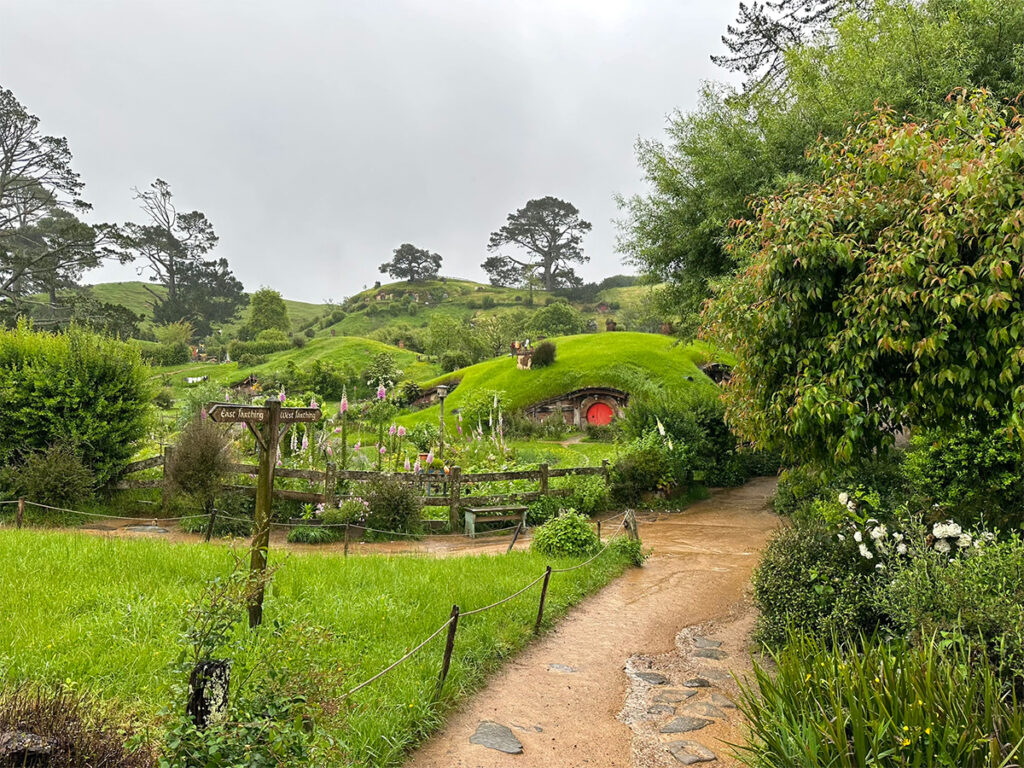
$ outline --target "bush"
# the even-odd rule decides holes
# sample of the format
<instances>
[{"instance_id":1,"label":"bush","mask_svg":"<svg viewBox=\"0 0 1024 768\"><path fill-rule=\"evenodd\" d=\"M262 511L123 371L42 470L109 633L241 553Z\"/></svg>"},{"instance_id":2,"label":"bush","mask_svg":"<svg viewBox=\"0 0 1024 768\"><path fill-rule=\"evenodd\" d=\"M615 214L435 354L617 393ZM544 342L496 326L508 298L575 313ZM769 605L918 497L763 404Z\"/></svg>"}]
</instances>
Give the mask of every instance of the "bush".
<instances>
[{"instance_id":1,"label":"bush","mask_svg":"<svg viewBox=\"0 0 1024 768\"><path fill-rule=\"evenodd\" d=\"M264 356L291 348L292 342L283 331L268 330L260 333L255 341L247 341L233 340L228 345L228 352L232 359L238 360L244 355Z\"/></svg>"},{"instance_id":2,"label":"bush","mask_svg":"<svg viewBox=\"0 0 1024 768\"><path fill-rule=\"evenodd\" d=\"M553 302L549 296L547 305L536 312L530 320L530 324L533 335L554 336L562 336L583 333L586 327L586 320L581 313L564 301Z\"/></svg>"},{"instance_id":3,"label":"bush","mask_svg":"<svg viewBox=\"0 0 1024 768\"><path fill-rule=\"evenodd\" d=\"M533 527L541 525L556 517L562 511L563 505L562 501L559 497L553 496L544 496L528 504L527 517L527 525Z\"/></svg>"},{"instance_id":4,"label":"bush","mask_svg":"<svg viewBox=\"0 0 1024 768\"><path fill-rule=\"evenodd\" d=\"M420 398L422 394L422 390L416 382L411 380L405 380L399 384L397 389L398 393L397 403L403 407L411 405L415 401Z\"/></svg>"},{"instance_id":5,"label":"bush","mask_svg":"<svg viewBox=\"0 0 1024 768\"><path fill-rule=\"evenodd\" d=\"M555 362L556 354L556 348L555 344L549 341L543 341L535 347L532 357L531 367L536 368L541 368L549 366Z\"/></svg>"},{"instance_id":6,"label":"bush","mask_svg":"<svg viewBox=\"0 0 1024 768\"><path fill-rule=\"evenodd\" d=\"M590 526L589 519L572 509L568 509L536 529L531 544L531 550L553 557L583 557L594 553L600 546L596 532Z\"/></svg>"},{"instance_id":7,"label":"bush","mask_svg":"<svg viewBox=\"0 0 1024 768\"><path fill-rule=\"evenodd\" d=\"M156 364L161 366L182 365L188 363L191 358L191 350L188 344L180 342L175 343L163 343L158 346L153 357Z\"/></svg>"},{"instance_id":8,"label":"bush","mask_svg":"<svg viewBox=\"0 0 1024 768\"><path fill-rule=\"evenodd\" d=\"M963 526L972 527L980 523L990 527L1020 529L1024 524L1024 474L1020 470L1024 457L1016 438L1002 429L984 432L969 424L960 431L944 434L931 430L914 435L903 466L910 488L911 507L941 520L951 518Z\"/></svg>"},{"instance_id":9,"label":"bush","mask_svg":"<svg viewBox=\"0 0 1024 768\"><path fill-rule=\"evenodd\" d=\"M315 335L315 330L311 327L309 327L304 330L304 335L308 338L313 338Z\"/></svg>"},{"instance_id":10,"label":"bush","mask_svg":"<svg viewBox=\"0 0 1024 768\"><path fill-rule=\"evenodd\" d=\"M238 368L251 368L262 365L266 362L266 355L257 355L249 353L244 353L239 356L236 361Z\"/></svg>"},{"instance_id":11,"label":"bush","mask_svg":"<svg viewBox=\"0 0 1024 768\"><path fill-rule=\"evenodd\" d=\"M320 544L332 543L338 540L337 528L326 528L322 526L300 525L290 529L286 540L291 543Z\"/></svg>"},{"instance_id":12,"label":"bush","mask_svg":"<svg viewBox=\"0 0 1024 768\"><path fill-rule=\"evenodd\" d=\"M612 479L611 496L616 502L626 505L635 505L641 502L645 493L671 488L676 482L675 462L672 455L673 452L657 432L652 432L628 446L625 453L617 459L612 469Z\"/></svg>"},{"instance_id":13,"label":"bush","mask_svg":"<svg viewBox=\"0 0 1024 768\"><path fill-rule=\"evenodd\" d=\"M126 723L106 706L82 693L61 688L51 689L27 685L0 690L0 734L30 733L53 748L43 763L27 755L20 757L16 750L4 764L14 767L40 765L44 764L50 768L78 768L82 766L101 766L105 768L145 768L156 765L149 743L132 738L133 747L125 746L132 734Z\"/></svg>"},{"instance_id":14,"label":"bush","mask_svg":"<svg viewBox=\"0 0 1024 768\"><path fill-rule=\"evenodd\" d=\"M774 673L755 663L753 686L743 686L741 708L751 729L747 745L740 748L744 764L769 768L818 768L828 766L838 768L905 768L909 766L956 766L960 768L994 768L1019 763L1017 752L1024 737L1024 708L1019 707L1015 696L1005 696L993 669L961 638L932 639L914 648L903 642L865 641L862 648L841 647L819 638L799 636L791 638L784 650L774 656Z\"/></svg>"},{"instance_id":15,"label":"bush","mask_svg":"<svg viewBox=\"0 0 1024 768\"><path fill-rule=\"evenodd\" d=\"M644 549L641 541L624 535L620 535L612 538L608 543L609 548L612 554L623 558L630 564L636 567L642 566L648 557L650 553Z\"/></svg>"},{"instance_id":16,"label":"bush","mask_svg":"<svg viewBox=\"0 0 1024 768\"><path fill-rule=\"evenodd\" d=\"M873 599L873 592L881 579L872 562L861 557L853 539L840 540L834 531L821 524L799 524L779 530L769 543L753 576L754 599L759 611L755 636L766 645L776 646L784 642L791 626L825 637L835 634L844 637L875 629L881 619Z\"/></svg>"},{"instance_id":17,"label":"bush","mask_svg":"<svg viewBox=\"0 0 1024 768\"><path fill-rule=\"evenodd\" d=\"M173 391L166 387L163 387L154 395L153 402L155 406L163 410L168 410L174 407Z\"/></svg>"},{"instance_id":18,"label":"bush","mask_svg":"<svg viewBox=\"0 0 1024 768\"><path fill-rule=\"evenodd\" d=\"M397 532L418 533L421 529L421 521L420 514L421 504L417 490L413 484L404 482L390 476L383 476L364 485L361 495L367 502L367 527L386 532Z\"/></svg>"},{"instance_id":19,"label":"bush","mask_svg":"<svg viewBox=\"0 0 1024 768\"><path fill-rule=\"evenodd\" d=\"M428 453L434 445L438 444L439 438L439 427L431 423L421 423L416 425L407 433L410 441L417 449L421 453Z\"/></svg>"},{"instance_id":20,"label":"bush","mask_svg":"<svg viewBox=\"0 0 1024 768\"><path fill-rule=\"evenodd\" d=\"M0 331L0 465L12 463L20 452L44 451L53 444L65 442L76 446L83 464L93 475L98 485L103 485L117 477L135 453L139 441L147 432L151 395L147 379L149 375L136 346L75 328L59 333L34 332L23 322L17 328Z\"/></svg>"},{"instance_id":21,"label":"bush","mask_svg":"<svg viewBox=\"0 0 1024 768\"><path fill-rule=\"evenodd\" d=\"M217 514L214 520L213 535L220 537L246 537L252 534L253 522L254 501L252 497L237 491L222 492L216 503ZM196 515L183 518L181 528L188 533L205 534L208 526L208 517L204 515Z\"/></svg>"},{"instance_id":22,"label":"bush","mask_svg":"<svg viewBox=\"0 0 1024 768\"><path fill-rule=\"evenodd\" d=\"M954 630L960 631L967 637L981 640L1004 678L1015 678L1020 685L1024 680L1024 543L1015 538L996 544L989 544L952 558L929 549L911 558L895 569L894 577L879 593L879 603L892 625L913 641L926 642L928 638Z\"/></svg>"},{"instance_id":23,"label":"bush","mask_svg":"<svg viewBox=\"0 0 1024 768\"><path fill-rule=\"evenodd\" d=\"M31 453L19 464L5 468L2 473L2 484L8 495L52 506L71 508L89 499L94 492L95 478L88 468L84 465L77 450L67 443L57 443L43 450Z\"/></svg>"},{"instance_id":24,"label":"bush","mask_svg":"<svg viewBox=\"0 0 1024 768\"><path fill-rule=\"evenodd\" d=\"M485 295L482 299L482 307L485 309L491 309L495 307L496 303L494 298L489 295Z\"/></svg>"},{"instance_id":25,"label":"bush","mask_svg":"<svg viewBox=\"0 0 1024 768\"><path fill-rule=\"evenodd\" d=\"M173 452L165 460L164 470L167 488L171 493L184 493L194 498L208 515L213 509L214 501L229 470L232 460L229 450L230 442L223 428L207 418L198 418L189 423L180 434Z\"/></svg>"},{"instance_id":26,"label":"bush","mask_svg":"<svg viewBox=\"0 0 1024 768\"><path fill-rule=\"evenodd\" d=\"M446 352L441 355L439 363L443 372L452 372L469 366L473 364L472 359L468 353L460 350Z\"/></svg>"},{"instance_id":27,"label":"bush","mask_svg":"<svg viewBox=\"0 0 1024 768\"><path fill-rule=\"evenodd\" d=\"M291 337L291 342L292 346L296 348L301 349L305 347L307 343L307 338L302 335L296 334Z\"/></svg>"},{"instance_id":28,"label":"bush","mask_svg":"<svg viewBox=\"0 0 1024 768\"><path fill-rule=\"evenodd\" d=\"M586 516L591 517L607 509L609 500L609 491L607 485L602 477L592 476L569 476L560 482L559 487L570 491L563 501L563 505L572 508Z\"/></svg>"}]
</instances>

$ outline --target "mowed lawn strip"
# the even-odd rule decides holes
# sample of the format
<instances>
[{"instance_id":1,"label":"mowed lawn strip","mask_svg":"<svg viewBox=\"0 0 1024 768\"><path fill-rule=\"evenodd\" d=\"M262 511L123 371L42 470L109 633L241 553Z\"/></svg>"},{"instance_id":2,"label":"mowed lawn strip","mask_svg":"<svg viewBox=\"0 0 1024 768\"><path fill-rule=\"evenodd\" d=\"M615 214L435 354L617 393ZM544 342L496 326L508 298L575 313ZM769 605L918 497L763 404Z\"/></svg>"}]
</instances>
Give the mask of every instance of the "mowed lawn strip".
<instances>
[{"instance_id":1,"label":"mowed lawn strip","mask_svg":"<svg viewBox=\"0 0 1024 768\"><path fill-rule=\"evenodd\" d=\"M223 545L171 544L157 540L107 538L75 533L0 530L0 673L10 681L35 680L86 687L143 717L152 718L169 703L187 604L200 594L204 581L231 572L233 554ZM266 600L264 633L278 624L323 628L318 641L278 654L279 663L295 665L294 675L321 675L331 682L323 697L330 702L403 655L443 623L456 603L464 612L492 603L538 577L548 563L556 567L572 564L529 553L437 559L417 556L277 556L271 551L271 563L279 566ZM350 765L396 765L410 747L438 726L445 709L474 689L508 656L531 639L540 591L539 586L493 610L464 618L459 625L452 668L440 704L431 704L444 646L443 634L401 667L343 702L323 724L340 743ZM552 576L545 615L550 620L621 572L625 563L610 551L582 569Z\"/></svg>"}]
</instances>

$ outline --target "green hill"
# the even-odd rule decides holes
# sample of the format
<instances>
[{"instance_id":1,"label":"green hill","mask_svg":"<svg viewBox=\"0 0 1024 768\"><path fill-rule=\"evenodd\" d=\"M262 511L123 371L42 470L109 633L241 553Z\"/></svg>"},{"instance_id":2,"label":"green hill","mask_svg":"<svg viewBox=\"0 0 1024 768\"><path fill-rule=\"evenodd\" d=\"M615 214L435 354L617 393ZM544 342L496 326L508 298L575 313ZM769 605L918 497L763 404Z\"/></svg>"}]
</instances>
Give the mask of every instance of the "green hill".
<instances>
[{"instance_id":1,"label":"green hill","mask_svg":"<svg viewBox=\"0 0 1024 768\"><path fill-rule=\"evenodd\" d=\"M723 359L706 344L697 343L686 346L678 344L670 337L650 334L617 332L574 336L553 339L557 347L557 356L554 365L534 370L519 370L514 359L508 356L492 359L427 382L423 386L432 386L438 383L460 381L446 402L446 410L461 408L483 392L500 391L506 408L514 410L585 387L608 386L635 394L657 390L676 391L688 388L703 388L710 392L717 386L699 370L699 366L713 359ZM437 421L438 405L404 417L407 424Z\"/></svg>"}]
</instances>

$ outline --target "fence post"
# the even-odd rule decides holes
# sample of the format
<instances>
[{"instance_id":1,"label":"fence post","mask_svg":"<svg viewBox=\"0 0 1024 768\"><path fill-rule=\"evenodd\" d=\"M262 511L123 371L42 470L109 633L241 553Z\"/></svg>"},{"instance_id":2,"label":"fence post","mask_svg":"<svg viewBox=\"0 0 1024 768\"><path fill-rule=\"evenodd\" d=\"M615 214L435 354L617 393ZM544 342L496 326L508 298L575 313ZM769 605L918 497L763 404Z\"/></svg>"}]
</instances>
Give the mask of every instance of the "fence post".
<instances>
[{"instance_id":1,"label":"fence post","mask_svg":"<svg viewBox=\"0 0 1024 768\"><path fill-rule=\"evenodd\" d=\"M450 620L440 675L435 693L435 701L439 698L449 670L459 618L460 610L458 605L453 605Z\"/></svg>"},{"instance_id":2,"label":"fence post","mask_svg":"<svg viewBox=\"0 0 1024 768\"><path fill-rule=\"evenodd\" d=\"M334 491L336 482L334 478L335 474L336 466L333 462L327 462L325 470L324 489L324 501L326 505L333 506L335 501Z\"/></svg>"},{"instance_id":3,"label":"fence post","mask_svg":"<svg viewBox=\"0 0 1024 768\"><path fill-rule=\"evenodd\" d=\"M542 623L547 591L552 569L549 564L546 569L542 586L538 613L535 628L535 632L539 632Z\"/></svg>"},{"instance_id":4,"label":"fence post","mask_svg":"<svg viewBox=\"0 0 1024 768\"><path fill-rule=\"evenodd\" d=\"M638 526L634 510L630 510L626 512L625 526L630 538L637 541L640 541Z\"/></svg>"},{"instance_id":5,"label":"fence post","mask_svg":"<svg viewBox=\"0 0 1024 768\"><path fill-rule=\"evenodd\" d=\"M512 539L507 549L506 554L512 551L516 543L521 531L522 527L522 522L516 524L517 525L512 537Z\"/></svg>"},{"instance_id":6,"label":"fence post","mask_svg":"<svg viewBox=\"0 0 1024 768\"><path fill-rule=\"evenodd\" d=\"M604 480L606 485L610 485L610 464L608 459L602 459L602 467Z\"/></svg>"},{"instance_id":7,"label":"fence post","mask_svg":"<svg viewBox=\"0 0 1024 768\"><path fill-rule=\"evenodd\" d=\"M174 446L165 446L163 455L162 474L164 482L162 487L161 502L162 509L166 510L169 502L169 496L167 479L168 471L168 466L172 459L174 450Z\"/></svg>"},{"instance_id":8,"label":"fence post","mask_svg":"<svg viewBox=\"0 0 1024 768\"><path fill-rule=\"evenodd\" d=\"M205 542L210 543L215 523L216 513L216 509L211 505L209 514L209 518L205 535Z\"/></svg>"},{"instance_id":9,"label":"fence post","mask_svg":"<svg viewBox=\"0 0 1024 768\"><path fill-rule=\"evenodd\" d=\"M16 528L21 530L23 523L25 505L25 501L23 497L18 499L16 514Z\"/></svg>"},{"instance_id":10,"label":"fence post","mask_svg":"<svg viewBox=\"0 0 1024 768\"><path fill-rule=\"evenodd\" d=\"M345 523L344 542L344 557L348 557L349 544L350 530L350 526L348 522Z\"/></svg>"},{"instance_id":11,"label":"fence post","mask_svg":"<svg viewBox=\"0 0 1024 768\"><path fill-rule=\"evenodd\" d=\"M601 522L599 519L597 522L597 533L599 541L600 544L602 540L601 527Z\"/></svg>"},{"instance_id":12,"label":"fence post","mask_svg":"<svg viewBox=\"0 0 1024 768\"><path fill-rule=\"evenodd\" d=\"M451 468L450 483L450 499L449 522L452 532L456 532L459 528L460 524L459 503L461 480L461 469L457 465Z\"/></svg>"},{"instance_id":13,"label":"fence post","mask_svg":"<svg viewBox=\"0 0 1024 768\"><path fill-rule=\"evenodd\" d=\"M547 495L549 488L549 466L546 462L539 465L539 489L542 494Z\"/></svg>"}]
</instances>

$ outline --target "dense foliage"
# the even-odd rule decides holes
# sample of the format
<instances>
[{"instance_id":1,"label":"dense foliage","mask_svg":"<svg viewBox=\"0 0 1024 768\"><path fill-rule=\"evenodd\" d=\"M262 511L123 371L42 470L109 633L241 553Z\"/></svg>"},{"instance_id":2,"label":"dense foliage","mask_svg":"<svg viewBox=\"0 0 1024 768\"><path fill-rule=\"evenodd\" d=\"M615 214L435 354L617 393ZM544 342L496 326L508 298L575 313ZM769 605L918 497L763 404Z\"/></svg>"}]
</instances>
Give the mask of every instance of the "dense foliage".
<instances>
[{"instance_id":1,"label":"dense foliage","mask_svg":"<svg viewBox=\"0 0 1024 768\"><path fill-rule=\"evenodd\" d=\"M138 441L145 435L150 404L146 370L134 346L74 328L55 334L34 331L23 323L13 330L0 330L0 449L0 464L9 464L25 453L44 450L55 443L66 442L76 447L86 468L103 484L116 477L135 452Z\"/></svg>"},{"instance_id":2,"label":"dense foliage","mask_svg":"<svg viewBox=\"0 0 1024 768\"><path fill-rule=\"evenodd\" d=\"M92 473L83 463L78 450L69 443L61 442L22 457L19 462L0 470L0 491L9 496L15 496L39 503L58 507L71 508L89 498L95 490L95 479Z\"/></svg>"},{"instance_id":3,"label":"dense foliage","mask_svg":"<svg viewBox=\"0 0 1024 768\"><path fill-rule=\"evenodd\" d=\"M554 557L577 557L592 554L599 546L597 534L591 527L589 519L573 509L566 509L558 515L550 519L534 531L530 549L536 552Z\"/></svg>"}]
</instances>

